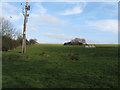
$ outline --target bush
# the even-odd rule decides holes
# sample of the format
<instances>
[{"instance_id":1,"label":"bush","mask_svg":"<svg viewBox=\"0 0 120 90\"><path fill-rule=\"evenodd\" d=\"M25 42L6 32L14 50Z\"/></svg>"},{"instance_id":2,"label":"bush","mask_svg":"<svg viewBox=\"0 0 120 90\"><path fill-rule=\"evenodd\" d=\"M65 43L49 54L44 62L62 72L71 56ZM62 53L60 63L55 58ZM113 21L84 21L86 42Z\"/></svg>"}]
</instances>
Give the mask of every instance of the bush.
<instances>
[{"instance_id":1,"label":"bush","mask_svg":"<svg viewBox=\"0 0 120 90\"><path fill-rule=\"evenodd\" d=\"M20 45L17 41L18 40L11 39L10 37L6 36L2 36L2 51L7 51L15 48Z\"/></svg>"},{"instance_id":2,"label":"bush","mask_svg":"<svg viewBox=\"0 0 120 90\"><path fill-rule=\"evenodd\" d=\"M9 42L10 40L11 39L5 36L3 36L2 39L2 50L4 51L8 51L10 47L9 44L8 40Z\"/></svg>"},{"instance_id":3,"label":"bush","mask_svg":"<svg viewBox=\"0 0 120 90\"><path fill-rule=\"evenodd\" d=\"M15 48L22 45L22 34L20 32L16 31L16 30L13 25L10 21L4 18L0 17L0 23L2 26L1 27L2 29L0 31L0 40L2 35L2 46L1 48L0 46L0 51L2 47L2 52L3 51L7 51ZM36 43L36 39L30 39L30 43L26 38L26 45L36 44L34 43Z\"/></svg>"},{"instance_id":4,"label":"bush","mask_svg":"<svg viewBox=\"0 0 120 90\"><path fill-rule=\"evenodd\" d=\"M36 44L37 42L37 40L35 39L30 39L29 42L30 45Z\"/></svg>"}]
</instances>

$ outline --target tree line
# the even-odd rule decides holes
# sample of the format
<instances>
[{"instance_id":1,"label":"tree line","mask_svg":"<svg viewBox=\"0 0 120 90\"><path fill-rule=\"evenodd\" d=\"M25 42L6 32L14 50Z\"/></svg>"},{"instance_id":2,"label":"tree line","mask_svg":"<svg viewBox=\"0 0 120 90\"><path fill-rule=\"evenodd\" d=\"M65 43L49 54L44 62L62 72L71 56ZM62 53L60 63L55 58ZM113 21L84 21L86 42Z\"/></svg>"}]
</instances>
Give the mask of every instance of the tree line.
<instances>
[{"instance_id":1,"label":"tree line","mask_svg":"<svg viewBox=\"0 0 120 90\"><path fill-rule=\"evenodd\" d=\"M1 50L3 51L7 51L15 48L22 45L22 34L18 31L17 30L12 23L8 20L2 17L0 17L0 27L1 25L0 32L0 38L2 38L2 45ZM36 39L32 39L28 40L26 38L26 44L28 45L32 45L38 42L37 41Z\"/></svg>"}]
</instances>

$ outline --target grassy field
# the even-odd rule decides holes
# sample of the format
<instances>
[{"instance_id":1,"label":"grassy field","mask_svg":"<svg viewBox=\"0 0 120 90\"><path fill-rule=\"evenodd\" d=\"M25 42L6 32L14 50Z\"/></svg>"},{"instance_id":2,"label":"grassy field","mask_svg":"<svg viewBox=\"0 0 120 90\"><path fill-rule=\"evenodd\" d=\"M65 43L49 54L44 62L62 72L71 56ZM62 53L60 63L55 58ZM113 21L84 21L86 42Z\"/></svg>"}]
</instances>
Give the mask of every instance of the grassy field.
<instances>
[{"instance_id":1,"label":"grassy field","mask_svg":"<svg viewBox=\"0 0 120 90\"><path fill-rule=\"evenodd\" d=\"M3 69L3 77L2 75L3 88L114 88L118 87L118 48L84 48L80 46L73 46L53 45L47 45L39 44L41 45L37 45L29 46L27 48L27 53L25 54L18 53L21 51L21 47L17 48L17 49L2 53L3 57L3 63L2 61ZM112 45L97 45L100 46L114 46Z\"/></svg>"}]
</instances>

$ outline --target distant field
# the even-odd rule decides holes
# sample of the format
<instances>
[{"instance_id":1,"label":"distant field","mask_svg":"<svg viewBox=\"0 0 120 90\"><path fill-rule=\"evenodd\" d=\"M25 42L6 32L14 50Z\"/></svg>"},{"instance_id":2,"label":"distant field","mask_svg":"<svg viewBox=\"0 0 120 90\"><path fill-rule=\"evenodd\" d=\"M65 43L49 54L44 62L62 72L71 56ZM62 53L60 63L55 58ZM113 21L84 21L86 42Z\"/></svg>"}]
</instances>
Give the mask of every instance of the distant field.
<instances>
[{"instance_id":1,"label":"distant field","mask_svg":"<svg viewBox=\"0 0 120 90\"><path fill-rule=\"evenodd\" d=\"M27 53L25 54L18 53L21 51L21 47L16 48L15 50L11 50L7 52L3 52L2 54L3 60L2 64L3 66L3 77L2 75L3 88L114 88L118 87L118 48L85 48L81 46L66 46L54 44L40 44L38 45L28 46L27 49ZM100 44L96 46L103 46L101 47L108 46L117 47L117 45L107 44L108 45Z\"/></svg>"},{"instance_id":2,"label":"distant field","mask_svg":"<svg viewBox=\"0 0 120 90\"><path fill-rule=\"evenodd\" d=\"M118 44L95 44L93 45L104 47L106 46L111 47L118 47Z\"/></svg>"}]
</instances>

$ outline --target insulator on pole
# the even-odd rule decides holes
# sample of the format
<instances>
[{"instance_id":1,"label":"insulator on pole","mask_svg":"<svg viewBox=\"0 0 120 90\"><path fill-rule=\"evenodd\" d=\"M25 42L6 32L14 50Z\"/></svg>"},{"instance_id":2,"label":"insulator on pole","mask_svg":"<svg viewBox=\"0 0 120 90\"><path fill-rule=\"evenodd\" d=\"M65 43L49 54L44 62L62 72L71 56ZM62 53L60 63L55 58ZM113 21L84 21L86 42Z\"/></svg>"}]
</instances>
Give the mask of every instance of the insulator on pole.
<instances>
[{"instance_id":1,"label":"insulator on pole","mask_svg":"<svg viewBox=\"0 0 120 90\"><path fill-rule=\"evenodd\" d=\"M26 6L25 5L25 9L29 11L30 9L30 5Z\"/></svg>"}]
</instances>

